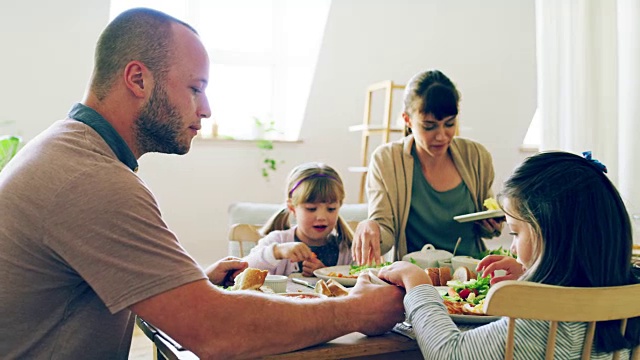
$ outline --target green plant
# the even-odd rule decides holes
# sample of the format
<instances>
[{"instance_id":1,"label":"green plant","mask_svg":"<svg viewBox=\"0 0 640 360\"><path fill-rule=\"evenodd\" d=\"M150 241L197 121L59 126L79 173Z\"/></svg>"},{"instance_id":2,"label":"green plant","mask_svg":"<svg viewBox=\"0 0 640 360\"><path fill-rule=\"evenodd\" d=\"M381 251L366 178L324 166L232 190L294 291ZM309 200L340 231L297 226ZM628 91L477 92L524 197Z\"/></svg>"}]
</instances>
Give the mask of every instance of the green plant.
<instances>
[{"instance_id":1,"label":"green plant","mask_svg":"<svg viewBox=\"0 0 640 360\"><path fill-rule=\"evenodd\" d=\"M262 162L261 174L264 179L268 181L270 180L270 176L273 172L277 171L278 165L284 163L284 161L275 159L273 156L274 143L272 139L268 138L270 134L281 134L281 132L276 129L274 120L266 121L262 121L258 118L254 117L255 124L257 132L257 147L261 150L263 159Z\"/></svg>"},{"instance_id":2,"label":"green plant","mask_svg":"<svg viewBox=\"0 0 640 360\"><path fill-rule=\"evenodd\" d=\"M2 136L0 139L0 172L17 152L22 142L22 138L15 136Z\"/></svg>"}]
</instances>

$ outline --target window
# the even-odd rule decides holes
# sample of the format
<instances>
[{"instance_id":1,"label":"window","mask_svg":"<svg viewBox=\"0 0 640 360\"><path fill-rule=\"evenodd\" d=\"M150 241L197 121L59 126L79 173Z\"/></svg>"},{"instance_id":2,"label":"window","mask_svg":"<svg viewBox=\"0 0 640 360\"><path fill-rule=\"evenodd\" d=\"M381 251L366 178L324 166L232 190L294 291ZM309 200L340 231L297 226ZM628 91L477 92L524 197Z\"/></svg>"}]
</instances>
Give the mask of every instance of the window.
<instances>
[{"instance_id":1,"label":"window","mask_svg":"<svg viewBox=\"0 0 640 360\"><path fill-rule=\"evenodd\" d=\"M537 107L524 139L522 147L523 149L534 150L538 151L541 144L542 134L541 121L538 108Z\"/></svg>"},{"instance_id":2,"label":"window","mask_svg":"<svg viewBox=\"0 0 640 360\"><path fill-rule=\"evenodd\" d=\"M202 138L218 137L240 139L253 139L262 137L260 127L256 127L256 119L267 126L272 122L277 131L264 134L267 138L297 140L300 131L330 4L330 0L232 0L111 0L111 18L132 7L150 7L167 13L188 23L197 29L209 54L211 63L209 84L207 92L212 112L211 119L203 119Z\"/></svg>"}]
</instances>

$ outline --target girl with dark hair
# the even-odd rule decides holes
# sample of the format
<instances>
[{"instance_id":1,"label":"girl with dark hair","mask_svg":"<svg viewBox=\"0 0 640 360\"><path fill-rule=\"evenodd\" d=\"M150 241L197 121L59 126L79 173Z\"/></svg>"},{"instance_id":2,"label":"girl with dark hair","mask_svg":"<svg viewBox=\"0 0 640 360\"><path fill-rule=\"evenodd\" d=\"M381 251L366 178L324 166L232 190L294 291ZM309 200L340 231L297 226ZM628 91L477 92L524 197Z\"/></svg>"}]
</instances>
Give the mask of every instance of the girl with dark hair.
<instances>
[{"instance_id":1,"label":"girl with dark hair","mask_svg":"<svg viewBox=\"0 0 640 360\"><path fill-rule=\"evenodd\" d=\"M286 190L286 207L274 214L261 230L261 234L265 235L244 259L252 267L268 270L271 274L288 275L294 272L301 272L305 276L313 276L313 271L326 266L347 265L351 264L351 249L352 231L344 219L339 216L339 210L345 198L344 186L339 175L333 168L321 163L312 162L302 164L293 169L289 175ZM291 227L289 219L291 213L295 217L297 226Z\"/></svg>"},{"instance_id":2,"label":"girl with dark hair","mask_svg":"<svg viewBox=\"0 0 640 360\"><path fill-rule=\"evenodd\" d=\"M629 215L617 190L604 173L607 168L585 152L585 157L563 152L546 152L527 158L506 182L498 198L505 213L513 239L511 251L517 255L517 259L493 255L484 258L477 267L486 276L497 270L505 270L507 275L492 280L518 279L552 285L572 287L606 287L633 284L638 282L632 272L631 257L633 241ZM403 261L380 270L379 277L406 289L405 306L406 312L415 329L419 344L426 358L452 358L452 353L460 358L491 359L504 357L507 322L506 318L461 334L450 319L437 291L431 286L429 277L419 268ZM632 348L640 343L640 317L628 320L625 335L621 334L621 321L597 322L592 359L610 359L612 351ZM534 320L519 320L516 327L516 358L544 358L549 322ZM587 323L559 323L556 340L557 351L562 351L563 358L572 359L579 358L587 327ZM588 299L576 299L576 302L588 302ZM630 352L624 352L623 357L628 357Z\"/></svg>"},{"instance_id":3,"label":"girl with dark hair","mask_svg":"<svg viewBox=\"0 0 640 360\"><path fill-rule=\"evenodd\" d=\"M485 200L491 197L494 172L491 155L481 144L455 135L458 123L459 92L449 78L437 69L416 74L409 82L405 89L403 117L405 124L405 137L398 141L381 145L373 154L368 171L366 189L369 208L369 218L358 225L354 237L352 249L355 261L359 264L378 262L381 254L395 246L394 259L401 259L405 254L421 250L425 243L452 252L458 238L462 239L456 254L477 256L486 248L482 238L490 238L501 235L502 221L491 219L459 224L453 220L454 216L481 211Z\"/></svg>"}]
</instances>

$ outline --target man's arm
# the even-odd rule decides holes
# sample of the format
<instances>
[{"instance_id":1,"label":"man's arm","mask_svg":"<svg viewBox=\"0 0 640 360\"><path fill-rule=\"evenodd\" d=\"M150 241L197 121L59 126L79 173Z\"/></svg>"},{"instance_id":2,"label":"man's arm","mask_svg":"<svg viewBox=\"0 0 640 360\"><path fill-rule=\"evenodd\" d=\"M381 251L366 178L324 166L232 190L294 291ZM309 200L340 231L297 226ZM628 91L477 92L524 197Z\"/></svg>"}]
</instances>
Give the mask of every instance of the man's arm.
<instances>
[{"instance_id":1,"label":"man's arm","mask_svg":"<svg viewBox=\"0 0 640 360\"><path fill-rule=\"evenodd\" d=\"M404 320L403 291L395 286L372 284L362 275L348 297L303 301L248 291L226 291L218 289L208 281L203 280L190 283L152 297L131 306L131 310L144 319L164 331L170 336L203 359L216 358L248 358L291 351L330 340L351 332L358 331L368 334L378 334L388 330L396 323Z\"/></svg>"}]
</instances>

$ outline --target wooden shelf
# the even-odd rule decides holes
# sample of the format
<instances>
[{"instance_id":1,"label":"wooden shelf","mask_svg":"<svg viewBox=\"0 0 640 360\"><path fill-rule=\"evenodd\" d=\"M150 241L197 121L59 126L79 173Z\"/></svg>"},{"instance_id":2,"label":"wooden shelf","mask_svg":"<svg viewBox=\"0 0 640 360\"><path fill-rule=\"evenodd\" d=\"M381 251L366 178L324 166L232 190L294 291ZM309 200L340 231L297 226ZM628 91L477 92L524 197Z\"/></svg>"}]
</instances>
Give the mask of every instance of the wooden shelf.
<instances>
[{"instance_id":1,"label":"wooden shelf","mask_svg":"<svg viewBox=\"0 0 640 360\"><path fill-rule=\"evenodd\" d=\"M360 189L359 194L359 203L365 202L365 195L366 175L368 171L369 147L369 137L373 134L379 134L382 138L382 143L386 143L391 140L390 133L404 133L404 129L396 125L392 125L391 119L394 90L403 90L406 86L397 84L390 80L386 80L367 86L364 112L363 123L358 125L349 126L348 130L351 132L362 131L362 143L361 152L362 166L355 166L347 168L350 172L361 173ZM371 124L371 113L372 93L378 91L384 91L384 111L382 124Z\"/></svg>"},{"instance_id":2,"label":"wooden shelf","mask_svg":"<svg viewBox=\"0 0 640 360\"><path fill-rule=\"evenodd\" d=\"M386 128L385 126L381 125L367 125L361 124L359 125L355 125L351 126L348 128L350 132L366 131L371 132L378 132L387 131L387 130L391 132L403 132L405 128Z\"/></svg>"}]
</instances>

